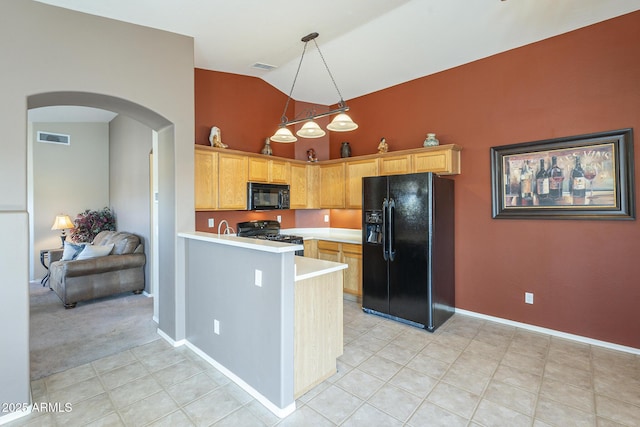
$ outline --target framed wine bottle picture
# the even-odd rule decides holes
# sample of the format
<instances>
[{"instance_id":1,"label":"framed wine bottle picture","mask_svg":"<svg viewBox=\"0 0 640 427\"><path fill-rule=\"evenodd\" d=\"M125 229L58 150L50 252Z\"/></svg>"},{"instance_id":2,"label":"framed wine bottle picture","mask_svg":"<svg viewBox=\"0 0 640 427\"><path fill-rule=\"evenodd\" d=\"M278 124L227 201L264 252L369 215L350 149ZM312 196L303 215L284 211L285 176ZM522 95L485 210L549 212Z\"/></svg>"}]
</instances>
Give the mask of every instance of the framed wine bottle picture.
<instances>
[{"instance_id":1,"label":"framed wine bottle picture","mask_svg":"<svg viewBox=\"0 0 640 427\"><path fill-rule=\"evenodd\" d=\"M612 131L491 147L492 217L498 219L635 219L633 132L631 128Z\"/></svg>"}]
</instances>

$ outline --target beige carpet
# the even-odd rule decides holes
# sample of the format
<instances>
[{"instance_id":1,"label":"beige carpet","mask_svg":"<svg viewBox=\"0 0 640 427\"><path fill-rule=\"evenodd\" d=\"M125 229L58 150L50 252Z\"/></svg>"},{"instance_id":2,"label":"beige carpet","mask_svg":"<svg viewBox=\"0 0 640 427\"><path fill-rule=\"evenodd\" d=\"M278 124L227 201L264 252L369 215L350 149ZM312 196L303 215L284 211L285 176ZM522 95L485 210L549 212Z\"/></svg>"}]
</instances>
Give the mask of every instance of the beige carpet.
<instances>
[{"instance_id":1,"label":"beige carpet","mask_svg":"<svg viewBox=\"0 0 640 427\"><path fill-rule=\"evenodd\" d=\"M146 296L129 293L78 303L75 309L65 309L56 294L47 287L42 287L39 282L30 282L30 351L31 379L34 380L84 364L160 338L157 332L157 324L152 320L153 310L153 299Z\"/></svg>"}]
</instances>

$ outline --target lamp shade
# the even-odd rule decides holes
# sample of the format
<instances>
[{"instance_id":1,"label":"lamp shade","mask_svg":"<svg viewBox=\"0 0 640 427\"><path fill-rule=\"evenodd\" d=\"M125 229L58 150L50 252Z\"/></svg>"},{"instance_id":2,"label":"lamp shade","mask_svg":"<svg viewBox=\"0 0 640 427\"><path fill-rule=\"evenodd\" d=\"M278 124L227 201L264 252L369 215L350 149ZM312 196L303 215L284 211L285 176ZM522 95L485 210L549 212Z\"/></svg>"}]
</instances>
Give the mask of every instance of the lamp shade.
<instances>
[{"instance_id":1,"label":"lamp shade","mask_svg":"<svg viewBox=\"0 0 640 427\"><path fill-rule=\"evenodd\" d=\"M73 223L68 215L57 215L51 228L51 230L61 230L74 228L74 224Z\"/></svg>"},{"instance_id":2,"label":"lamp shade","mask_svg":"<svg viewBox=\"0 0 640 427\"><path fill-rule=\"evenodd\" d=\"M311 120L305 123L302 128L297 131L296 134L297 135L304 138L319 138L325 136L326 132L320 128L318 124Z\"/></svg>"},{"instance_id":3,"label":"lamp shade","mask_svg":"<svg viewBox=\"0 0 640 427\"><path fill-rule=\"evenodd\" d=\"M327 124L327 129L333 131L342 132L354 130L358 128L358 126L346 113L341 113L336 116L328 126Z\"/></svg>"},{"instance_id":4,"label":"lamp shade","mask_svg":"<svg viewBox=\"0 0 640 427\"><path fill-rule=\"evenodd\" d=\"M280 127L270 139L271 141L283 143L292 143L298 140L297 139L288 128L284 127Z\"/></svg>"}]
</instances>

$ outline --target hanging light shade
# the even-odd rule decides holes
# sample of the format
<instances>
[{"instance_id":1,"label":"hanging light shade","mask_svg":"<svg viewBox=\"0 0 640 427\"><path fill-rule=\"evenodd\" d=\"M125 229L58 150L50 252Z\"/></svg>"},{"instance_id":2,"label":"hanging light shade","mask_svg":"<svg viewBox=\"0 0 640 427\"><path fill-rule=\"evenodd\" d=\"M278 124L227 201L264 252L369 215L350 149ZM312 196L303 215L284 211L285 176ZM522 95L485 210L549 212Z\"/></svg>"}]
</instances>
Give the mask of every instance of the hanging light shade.
<instances>
[{"instance_id":1,"label":"hanging light shade","mask_svg":"<svg viewBox=\"0 0 640 427\"><path fill-rule=\"evenodd\" d=\"M358 126L348 115L344 113L340 113L335 117L327 127L327 129L333 131L342 132L354 130L358 128Z\"/></svg>"},{"instance_id":2,"label":"hanging light shade","mask_svg":"<svg viewBox=\"0 0 640 427\"><path fill-rule=\"evenodd\" d=\"M270 140L274 142L278 142L291 143L297 140L290 131L285 128L288 126L305 122L301 129L296 132L296 135L303 138L318 138L327 134L313 120L319 118L337 114L333 121L327 126L327 130L343 132L358 129L358 126L348 115L344 114L349 108L344 101L319 47L315 40L319 34L315 32L302 38L304 45L302 54L287 101L286 101L279 128ZM328 73L340 98L338 104L338 108L322 113L316 114L315 111L306 112L294 120L288 120L286 114L305 53L308 41L313 41Z\"/></svg>"},{"instance_id":3,"label":"hanging light shade","mask_svg":"<svg viewBox=\"0 0 640 427\"><path fill-rule=\"evenodd\" d=\"M283 143L292 143L298 140L297 139L288 128L284 127L280 127L270 139L271 141Z\"/></svg>"},{"instance_id":4,"label":"hanging light shade","mask_svg":"<svg viewBox=\"0 0 640 427\"><path fill-rule=\"evenodd\" d=\"M321 129L317 123L312 120L308 120L302 127L302 128L297 131L296 134L297 135L304 138L318 138L326 135L326 132Z\"/></svg>"}]
</instances>

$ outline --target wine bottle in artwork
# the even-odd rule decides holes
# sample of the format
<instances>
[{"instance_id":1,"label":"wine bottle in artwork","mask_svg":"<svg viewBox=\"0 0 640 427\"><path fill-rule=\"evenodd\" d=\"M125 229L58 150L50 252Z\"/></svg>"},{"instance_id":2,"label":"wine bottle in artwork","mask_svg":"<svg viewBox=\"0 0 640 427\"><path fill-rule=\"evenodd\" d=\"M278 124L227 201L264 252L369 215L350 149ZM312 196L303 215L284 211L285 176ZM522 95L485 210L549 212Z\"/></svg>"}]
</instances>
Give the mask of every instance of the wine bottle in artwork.
<instances>
[{"instance_id":1,"label":"wine bottle in artwork","mask_svg":"<svg viewBox=\"0 0 640 427\"><path fill-rule=\"evenodd\" d=\"M521 169L520 180L520 204L523 206L529 206L533 204L533 172L529 165L529 160L526 160Z\"/></svg>"},{"instance_id":2,"label":"wine bottle in artwork","mask_svg":"<svg viewBox=\"0 0 640 427\"><path fill-rule=\"evenodd\" d=\"M575 160L575 166L571 173L571 195L573 199L573 204L584 204L586 194L587 180L581 165L580 157L576 155Z\"/></svg>"},{"instance_id":3,"label":"wine bottle in artwork","mask_svg":"<svg viewBox=\"0 0 640 427\"><path fill-rule=\"evenodd\" d=\"M548 203L549 197L549 177L548 172L545 168L544 159L540 159L539 169L536 175L536 193L539 205L544 205Z\"/></svg>"},{"instance_id":4,"label":"wine bottle in artwork","mask_svg":"<svg viewBox=\"0 0 640 427\"><path fill-rule=\"evenodd\" d=\"M552 163L548 173L549 177L549 197L552 202L557 202L561 200L563 196L563 186L564 176L563 171L557 164L557 157L552 155Z\"/></svg>"}]
</instances>

